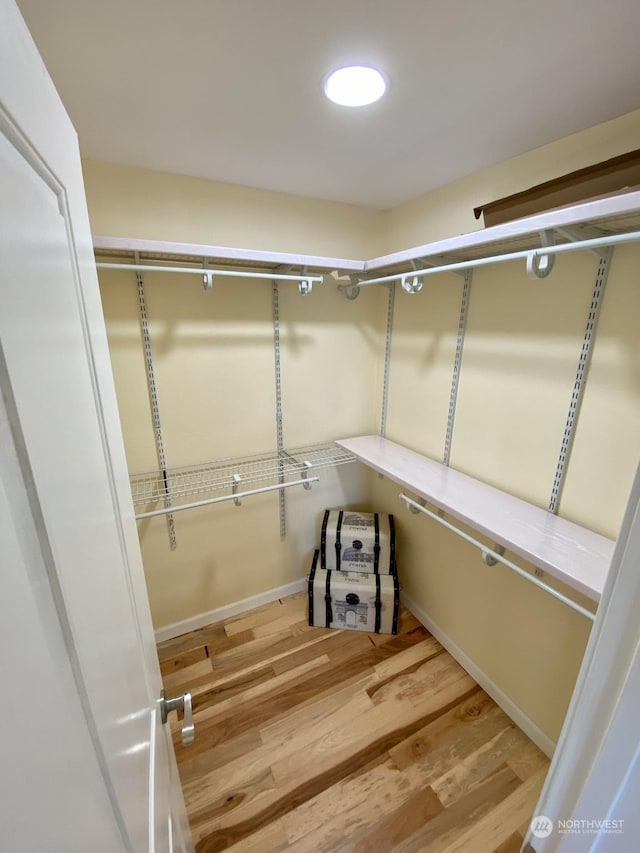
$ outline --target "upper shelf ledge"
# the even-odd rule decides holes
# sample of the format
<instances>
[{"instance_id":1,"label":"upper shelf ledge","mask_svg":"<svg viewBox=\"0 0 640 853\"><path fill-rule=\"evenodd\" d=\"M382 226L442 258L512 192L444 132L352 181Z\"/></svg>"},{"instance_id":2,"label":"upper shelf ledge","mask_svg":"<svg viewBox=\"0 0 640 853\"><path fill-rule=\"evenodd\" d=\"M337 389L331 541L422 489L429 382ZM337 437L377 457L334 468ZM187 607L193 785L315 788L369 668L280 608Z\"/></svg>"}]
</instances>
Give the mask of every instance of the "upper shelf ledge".
<instances>
[{"instance_id":1,"label":"upper shelf ledge","mask_svg":"<svg viewBox=\"0 0 640 853\"><path fill-rule=\"evenodd\" d=\"M227 247L213 245L171 242L143 239L101 236L94 236L93 241L95 252L100 255L133 256L137 252L142 260L165 261L176 260L199 264L205 259L211 262L273 270L279 267L306 267L310 270L338 271L344 274L360 274L364 280L367 273L400 268L409 269L411 261L431 259L433 263L456 262L496 256L510 252L539 248L541 244L540 233L553 230L555 242L559 244L577 239L600 237L640 230L640 190L632 190L615 195L569 206L371 259L361 260Z\"/></svg>"},{"instance_id":2,"label":"upper shelf ledge","mask_svg":"<svg viewBox=\"0 0 640 853\"><path fill-rule=\"evenodd\" d=\"M160 261L178 260L186 262L198 263L205 259L213 263L223 263L270 269L281 267L306 267L310 270L320 269L329 271L338 270L349 272L364 272L364 261L349 259L228 247L213 245L172 242L144 239L101 236L93 236L94 251L102 256L109 255L126 256L138 253L141 261L147 260Z\"/></svg>"},{"instance_id":3,"label":"upper shelf ledge","mask_svg":"<svg viewBox=\"0 0 640 853\"><path fill-rule=\"evenodd\" d=\"M364 266L367 273L407 264L414 260L432 258L455 262L493 256L521 250L541 248L540 233L553 230L556 244L640 230L640 189L557 209L412 248L365 261Z\"/></svg>"},{"instance_id":4,"label":"upper shelf ledge","mask_svg":"<svg viewBox=\"0 0 640 853\"><path fill-rule=\"evenodd\" d=\"M338 445L367 465L458 520L468 525L594 601L599 601L611 561L615 542L607 538L468 476L391 441L374 435L338 440Z\"/></svg>"}]
</instances>

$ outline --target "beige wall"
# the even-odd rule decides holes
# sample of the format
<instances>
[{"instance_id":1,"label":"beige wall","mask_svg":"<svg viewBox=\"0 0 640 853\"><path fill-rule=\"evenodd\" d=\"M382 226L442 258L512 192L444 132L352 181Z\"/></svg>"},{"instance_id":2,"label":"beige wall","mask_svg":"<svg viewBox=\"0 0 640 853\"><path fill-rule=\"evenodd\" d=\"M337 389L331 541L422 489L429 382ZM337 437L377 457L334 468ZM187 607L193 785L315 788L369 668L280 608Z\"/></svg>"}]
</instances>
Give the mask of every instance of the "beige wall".
<instances>
[{"instance_id":1,"label":"beige wall","mask_svg":"<svg viewBox=\"0 0 640 853\"><path fill-rule=\"evenodd\" d=\"M166 457L169 468L273 450L276 442L274 352L270 282L217 277L211 294L191 277L158 273L145 276L146 299ZM163 516L138 523L154 623L159 628L300 579L310 565L319 517L325 506L364 505L366 473L354 465L319 472L321 480L309 492L297 487L286 493L288 533L284 541L279 537L278 493L247 498L239 508L230 503L174 514L178 548L171 552ZM312 295L301 297L294 282L280 284L281 363L285 445L290 448L375 430L374 401L366 378L377 356L377 319L381 294L372 290L356 303L346 302L333 286L315 287ZM100 271L101 289L129 469L133 474L157 469L138 315L135 277L126 272Z\"/></svg>"},{"instance_id":2,"label":"beige wall","mask_svg":"<svg viewBox=\"0 0 640 853\"><path fill-rule=\"evenodd\" d=\"M582 254L559 257L551 277L534 283L526 278L523 262L474 270L451 458L452 466L541 506L548 503L598 263L596 255ZM397 513L400 542L400 573L407 593L434 621L551 739L557 739L590 630L584 619L500 566L488 569L473 548L429 520L401 510L396 486L371 476L372 501L378 509ZM640 246L616 248L593 350L593 357L560 508L561 515L615 539L640 452L640 342L634 321L640 310L637 282ZM396 294L387 430L388 437L441 461L443 452L463 279L447 273L429 277L420 295ZM640 110L485 170L390 211L384 251L394 251L481 227L473 217L473 207L594 162L640 147Z\"/></svg>"},{"instance_id":3,"label":"beige wall","mask_svg":"<svg viewBox=\"0 0 640 853\"><path fill-rule=\"evenodd\" d=\"M545 508L548 503L599 260L587 253L559 259L551 277L534 283L526 278L523 262L476 269L472 284L451 456L451 466ZM589 622L500 566L486 568L478 551L428 519L407 513L398 499L399 487L373 476L370 480L374 505L381 511L395 512L398 522L400 573L407 595L553 740L557 739L588 637ZM563 516L615 539L640 453L640 344L632 319L640 313L640 293L635 285L640 264L640 246L616 248L605 295L584 399L560 509ZM431 276L420 295L397 294L392 346L387 437L440 461L443 455L462 283L451 274Z\"/></svg>"},{"instance_id":4,"label":"beige wall","mask_svg":"<svg viewBox=\"0 0 640 853\"><path fill-rule=\"evenodd\" d=\"M476 220L473 213L474 207L526 189L537 184L640 147L640 109L596 126L490 167L451 183L399 206L389 212L384 249L379 254L396 251L483 228L482 220Z\"/></svg>"},{"instance_id":5,"label":"beige wall","mask_svg":"<svg viewBox=\"0 0 640 853\"><path fill-rule=\"evenodd\" d=\"M170 552L163 519L139 526L155 624L166 625L298 579L305 573L317 535L318 516L325 506L348 504L395 512L399 523L401 580L412 599L552 739L558 734L589 631L582 618L500 567L486 568L475 551L428 520L401 511L396 487L355 465L322 474L322 483L310 492L288 492L288 536L280 541L276 494L246 500L241 509L229 504L175 515L179 549ZM366 258L478 227L471 213L472 206L640 145L640 111L481 172L387 213L90 162L84 165L93 233ZM518 263L477 270L473 282L451 461L454 466L544 507L548 501L597 265L595 255L561 256L550 278L531 283ZM275 438L272 322L269 284L221 278L207 296L194 281L158 275L146 277L149 311L168 464L179 465L272 448ZM285 441L289 446L378 431L386 313L386 290L369 288L354 302L346 302L329 282L303 299L294 286L281 285ZM637 329L639 246L616 248L560 513L610 537L616 536L640 448L640 362ZM442 459L462 281L451 273L429 277L420 295L396 294L387 436L437 459ZM156 467L137 313L135 283L127 273L102 273L100 277L129 465L133 473Z\"/></svg>"},{"instance_id":6,"label":"beige wall","mask_svg":"<svg viewBox=\"0 0 640 853\"><path fill-rule=\"evenodd\" d=\"M312 199L196 178L152 171L89 160L84 160L83 169L93 235L139 238L308 254L360 259L373 256L378 251L386 221L386 213L352 205Z\"/></svg>"}]
</instances>

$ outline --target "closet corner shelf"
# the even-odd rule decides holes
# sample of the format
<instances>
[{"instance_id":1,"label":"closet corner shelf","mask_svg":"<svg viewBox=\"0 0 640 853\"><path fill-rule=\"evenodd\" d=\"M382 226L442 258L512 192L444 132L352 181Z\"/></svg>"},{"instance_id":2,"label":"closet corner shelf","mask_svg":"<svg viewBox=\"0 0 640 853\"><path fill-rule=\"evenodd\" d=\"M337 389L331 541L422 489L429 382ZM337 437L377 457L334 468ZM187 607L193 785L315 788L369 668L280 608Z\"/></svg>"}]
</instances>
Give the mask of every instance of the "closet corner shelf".
<instances>
[{"instance_id":1,"label":"closet corner shelf","mask_svg":"<svg viewBox=\"0 0 640 853\"><path fill-rule=\"evenodd\" d=\"M336 441L337 445L362 462L463 523L468 525L593 601L599 601L610 565L615 542L567 520L377 435L370 435Z\"/></svg>"},{"instance_id":2,"label":"closet corner shelf","mask_svg":"<svg viewBox=\"0 0 640 853\"><path fill-rule=\"evenodd\" d=\"M325 443L273 452L225 459L189 466L131 475L130 482L134 507L147 507L159 503L177 511L183 508L188 499L193 500L196 496L219 492L227 493L213 500L236 500L242 496L242 492L259 486L261 491L274 490L295 483L302 485L309 478L309 485L317 471L341 465L355 461L355 457L346 450L338 447L333 443Z\"/></svg>"},{"instance_id":3,"label":"closet corner shelf","mask_svg":"<svg viewBox=\"0 0 640 853\"><path fill-rule=\"evenodd\" d=\"M611 195L562 207L492 226L371 259L364 264L366 274L411 269L409 263L431 258L430 266L462 262L498 256L514 252L541 248L541 234L552 231L555 244L560 244L593 238L604 238L640 230L640 191L637 187Z\"/></svg>"}]
</instances>

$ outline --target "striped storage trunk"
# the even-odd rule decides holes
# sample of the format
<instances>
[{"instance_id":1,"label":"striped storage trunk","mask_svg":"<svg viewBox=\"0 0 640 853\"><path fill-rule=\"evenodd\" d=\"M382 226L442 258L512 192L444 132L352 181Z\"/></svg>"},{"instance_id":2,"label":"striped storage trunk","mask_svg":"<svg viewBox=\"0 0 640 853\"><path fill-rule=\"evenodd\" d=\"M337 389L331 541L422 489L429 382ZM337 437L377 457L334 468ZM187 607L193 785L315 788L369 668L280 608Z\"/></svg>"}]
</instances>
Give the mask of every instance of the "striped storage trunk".
<instances>
[{"instance_id":1,"label":"striped storage trunk","mask_svg":"<svg viewBox=\"0 0 640 853\"><path fill-rule=\"evenodd\" d=\"M399 606L399 586L396 574L387 575L325 570L318 568L319 551L315 550L312 567L308 580L309 625L321 627L347 629L378 633L397 634Z\"/></svg>"},{"instance_id":2,"label":"striped storage trunk","mask_svg":"<svg viewBox=\"0 0 640 853\"><path fill-rule=\"evenodd\" d=\"M373 513L361 513L345 510L326 510L323 519L321 531L320 564L322 569L380 574L393 574L396 570L396 548L394 519L392 515Z\"/></svg>"}]
</instances>

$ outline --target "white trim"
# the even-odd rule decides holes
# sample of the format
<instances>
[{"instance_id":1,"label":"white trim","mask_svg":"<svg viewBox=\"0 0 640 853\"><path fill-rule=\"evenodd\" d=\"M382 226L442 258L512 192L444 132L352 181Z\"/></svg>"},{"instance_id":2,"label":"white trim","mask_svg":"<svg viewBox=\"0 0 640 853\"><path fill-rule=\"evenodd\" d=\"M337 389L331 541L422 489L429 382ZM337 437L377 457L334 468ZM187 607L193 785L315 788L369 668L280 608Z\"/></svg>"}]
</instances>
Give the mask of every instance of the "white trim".
<instances>
[{"instance_id":1,"label":"white trim","mask_svg":"<svg viewBox=\"0 0 640 853\"><path fill-rule=\"evenodd\" d=\"M499 686L485 674L481 668L431 619L421 607L403 591L401 591L401 602L445 648L478 684L515 723L548 757L552 757L556 746L555 742L545 734L529 716L507 696Z\"/></svg>"},{"instance_id":2,"label":"white trim","mask_svg":"<svg viewBox=\"0 0 640 853\"><path fill-rule=\"evenodd\" d=\"M306 585L306 578L302 578L293 582L266 591L250 597L180 621L156 629L155 634L156 642L159 643L224 620L231 617L285 597L302 591Z\"/></svg>"}]
</instances>

